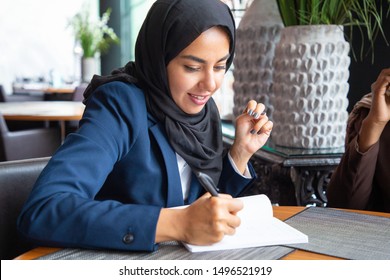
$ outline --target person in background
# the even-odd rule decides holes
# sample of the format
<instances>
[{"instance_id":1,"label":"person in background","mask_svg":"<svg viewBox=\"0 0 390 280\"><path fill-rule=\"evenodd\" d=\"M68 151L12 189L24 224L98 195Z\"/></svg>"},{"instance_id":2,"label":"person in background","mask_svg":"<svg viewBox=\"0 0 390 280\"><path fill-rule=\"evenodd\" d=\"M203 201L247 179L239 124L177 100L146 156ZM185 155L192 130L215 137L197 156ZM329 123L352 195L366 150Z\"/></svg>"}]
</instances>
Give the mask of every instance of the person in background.
<instances>
[{"instance_id":1,"label":"person in background","mask_svg":"<svg viewBox=\"0 0 390 280\"><path fill-rule=\"evenodd\" d=\"M151 8L140 30L135 47L135 61L115 70L109 76L94 76L84 95L86 107L78 131L68 135L63 144L53 156L39 177L18 219L18 228L21 234L38 245L64 247L103 248L133 251L154 251L162 241L176 240L198 245L207 245L220 241L224 235L232 235L241 222L237 214L243 207L241 200L232 198L240 195L256 176L248 160L269 138L273 125L264 112L264 105L251 100L243 114L237 117L235 141L227 153L223 153L221 123L218 110L212 96L221 85L225 73L233 62L235 43L235 24L230 9L219 0L157 0ZM203 189L196 175L201 172L208 175L220 191L220 195L212 196ZM186 204L190 206L183 208L174 208Z\"/></svg>"},{"instance_id":2,"label":"person in background","mask_svg":"<svg viewBox=\"0 0 390 280\"><path fill-rule=\"evenodd\" d=\"M345 152L338 167L333 174L329 183L327 192L328 198L328 206L335 207L390 212L390 108L390 68L382 70L376 81L371 85L371 92L363 97L354 107L350 115L347 127Z\"/></svg>"}]
</instances>

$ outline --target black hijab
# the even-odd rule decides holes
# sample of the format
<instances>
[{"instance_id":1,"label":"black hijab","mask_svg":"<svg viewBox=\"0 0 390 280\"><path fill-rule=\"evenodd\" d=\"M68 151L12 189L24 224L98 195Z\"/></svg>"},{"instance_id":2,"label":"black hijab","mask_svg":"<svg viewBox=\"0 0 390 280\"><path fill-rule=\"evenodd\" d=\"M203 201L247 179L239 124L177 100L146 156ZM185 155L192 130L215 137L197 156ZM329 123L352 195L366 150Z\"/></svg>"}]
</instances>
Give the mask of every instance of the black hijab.
<instances>
[{"instance_id":1,"label":"black hijab","mask_svg":"<svg viewBox=\"0 0 390 280\"><path fill-rule=\"evenodd\" d=\"M217 185L222 169L222 152L223 148L221 127L218 109L212 98L206 104L203 110L197 114L189 115L182 111L173 100L170 93L166 69L168 63L197 38L201 33L214 26L223 26L230 38L230 56L227 61L227 70L232 63L235 43L235 26L234 19L229 8L219 0L157 0L150 9L138 35L135 50L135 62L129 62L125 67L114 70L109 76L94 76L84 94L84 104L98 86L111 81L122 81L135 84L143 90L146 98L148 112L152 114L155 118L164 123L168 138L175 151L188 163L194 172L201 171L209 175Z\"/></svg>"}]
</instances>

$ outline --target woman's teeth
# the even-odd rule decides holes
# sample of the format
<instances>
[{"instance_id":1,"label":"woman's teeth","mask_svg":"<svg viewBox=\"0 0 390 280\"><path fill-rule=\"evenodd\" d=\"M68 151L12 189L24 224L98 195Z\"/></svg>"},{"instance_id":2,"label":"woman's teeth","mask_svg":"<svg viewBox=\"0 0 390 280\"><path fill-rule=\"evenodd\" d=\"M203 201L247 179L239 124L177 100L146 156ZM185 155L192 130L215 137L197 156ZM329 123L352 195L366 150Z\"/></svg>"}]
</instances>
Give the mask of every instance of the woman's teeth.
<instances>
[{"instance_id":1,"label":"woman's teeth","mask_svg":"<svg viewBox=\"0 0 390 280\"><path fill-rule=\"evenodd\" d=\"M194 98L195 98L199 100L203 100L207 97L205 96L200 96L189 94Z\"/></svg>"}]
</instances>

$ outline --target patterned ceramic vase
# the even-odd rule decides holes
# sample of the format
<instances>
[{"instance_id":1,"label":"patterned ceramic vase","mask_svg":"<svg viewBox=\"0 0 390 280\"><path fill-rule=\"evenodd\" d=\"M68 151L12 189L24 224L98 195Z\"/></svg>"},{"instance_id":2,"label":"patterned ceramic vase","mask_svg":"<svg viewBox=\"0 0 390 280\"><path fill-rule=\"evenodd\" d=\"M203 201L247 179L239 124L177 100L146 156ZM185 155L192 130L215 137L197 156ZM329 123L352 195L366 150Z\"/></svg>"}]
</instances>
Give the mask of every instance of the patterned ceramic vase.
<instances>
[{"instance_id":1,"label":"patterned ceramic vase","mask_svg":"<svg viewBox=\"0 0 390 280\"><path fill-rule=\"evenodd\" d=\"M280 146L299 148L329 148L340 147L344 145L345 133L348 114L347 110L348 102L347 95L349 88L348 82L350 61L349 52L350 47L344 36L343 27L335 25L308 25L288 27L282 30L280 40L275 49L273 84L273 95L271 95L270 101L274 107L273 117L274 127L271 138L273 143Z\"/></svg>"},{"instance_id":2,"label":"patterned ceramic vase","mask_svg":"<svg viewBox=\"0 0 390 280\"><path fill-rule=\"evenodd\" d=\"M279 40L280 35L280 31L283 27L283 25L276 2L275 0L254 0L245 13L237 29L236 52L234 62L234 68L233 72L234 78L233 86L234 92L234 103L233 112L234 116L240 115L246 107L248 101L253 99L266 105L268 116L272 116L273 108L269 101L272 88L272 81L273 69L272 62L276 44Z\"/></svg>"}]
</instances>

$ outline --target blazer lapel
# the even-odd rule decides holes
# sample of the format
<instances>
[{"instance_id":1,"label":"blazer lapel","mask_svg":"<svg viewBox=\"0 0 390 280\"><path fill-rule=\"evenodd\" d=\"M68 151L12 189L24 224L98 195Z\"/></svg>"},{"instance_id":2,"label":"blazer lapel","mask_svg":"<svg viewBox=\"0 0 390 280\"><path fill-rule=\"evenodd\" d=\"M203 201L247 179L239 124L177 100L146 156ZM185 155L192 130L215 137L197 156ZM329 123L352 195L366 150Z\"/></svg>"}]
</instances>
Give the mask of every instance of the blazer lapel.
<instances>
[{"instance_id":1,"label":"blazer lapel","mask_svg":"<svg viewBox=\"0 0 390 280\"><path fill-rule=\"evenodd\" d=\"M200 196L205 192L201 186L199 182L194 173L192 173L191 176L190 190L188 196L186 203L190 204L193 202Z\"/></svg>"},{"instance_id":2,"label":"blazer lapel","mask_svg":"<svg viewBox=\"0 0 390 280\"><path fill-rule=\"evenodd\" d=\"M180 178L177 163L176 153L175 152L170 145L164 130L161 124L156 122L152 123L153 119L149 121L149 129L159 146L164 159L167 176L167 207L179 206L184 204Z\"/></svg>"}]
</instances>

